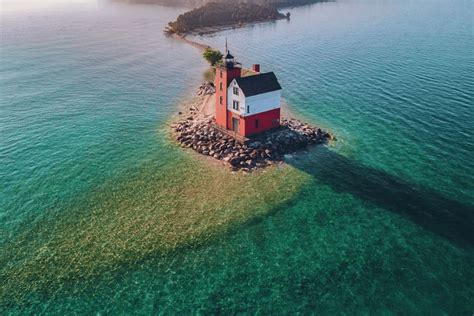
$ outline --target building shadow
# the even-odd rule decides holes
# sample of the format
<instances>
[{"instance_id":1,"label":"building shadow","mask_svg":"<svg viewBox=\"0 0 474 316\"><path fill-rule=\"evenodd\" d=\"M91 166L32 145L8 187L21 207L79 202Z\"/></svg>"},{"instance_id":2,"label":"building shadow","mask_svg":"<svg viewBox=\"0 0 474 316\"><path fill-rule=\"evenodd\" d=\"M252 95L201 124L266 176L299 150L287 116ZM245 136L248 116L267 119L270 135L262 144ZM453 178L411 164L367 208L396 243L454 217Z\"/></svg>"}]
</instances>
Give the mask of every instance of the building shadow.
<instances>
[{"instance_id":1,"label":"building shadow","mask_svg":"<svg viewBox=\"0 0 474 316\"><path fill-rule=\"evenodd\" d=\"M348 193L360 199L371 203L377 206L404 216L425 229L445 238L459 246L469 248L474 246L474 208L472 204L460 202L447 197L438 192L406 181L398 177L364 165L356 161L336 153L323 146L317 146L303 154L297 159L289 159L289 164L311 175L316 179L329 186L337 192Z\"/></svg>"}]
</instances>

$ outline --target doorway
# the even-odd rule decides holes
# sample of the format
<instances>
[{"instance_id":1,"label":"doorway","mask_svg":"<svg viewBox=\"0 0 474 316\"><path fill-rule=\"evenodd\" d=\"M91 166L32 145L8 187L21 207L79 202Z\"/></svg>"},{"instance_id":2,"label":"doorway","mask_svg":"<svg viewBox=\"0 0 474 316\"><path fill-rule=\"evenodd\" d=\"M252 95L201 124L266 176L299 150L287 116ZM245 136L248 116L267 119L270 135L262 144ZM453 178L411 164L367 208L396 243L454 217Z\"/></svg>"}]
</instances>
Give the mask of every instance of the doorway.
<instances>
[{"instance_id":1,"label":"doorway","mask_svg":"<svg viewBox=\"0 0 474 316\"><path fill-rule=\"evenodd\" d=\"M239 132L239 119L233 117L232 120L232 130L237 133Z\"/></svg>"}]
</instances>

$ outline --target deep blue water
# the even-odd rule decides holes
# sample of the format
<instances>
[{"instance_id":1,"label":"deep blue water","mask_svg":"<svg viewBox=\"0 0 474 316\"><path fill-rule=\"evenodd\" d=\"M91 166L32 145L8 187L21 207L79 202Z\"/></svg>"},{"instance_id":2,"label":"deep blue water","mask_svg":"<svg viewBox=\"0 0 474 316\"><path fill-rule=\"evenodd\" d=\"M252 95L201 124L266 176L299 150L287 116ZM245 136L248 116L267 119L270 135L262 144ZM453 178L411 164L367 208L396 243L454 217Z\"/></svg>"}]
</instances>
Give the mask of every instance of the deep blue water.
<instances>
[{"instance_id":1,"label":"deep blue water","mask_svg":"<svg viewBox=\"0 0 474 316\"><path fill-rule=\"evenodd\" d=\"M226 36L233 55L245 64L260 63L263 70L275 71L283 87L283 95L291 111L311 123L321 125L337 135L338 141L327 148L317 148L288 162L311 176L311 181L291 203L260 220L241 227L202 246L142 260L126 272L109 279L100 279L90 292L76 296L64 290L6 312L87 313L218 312L356 314L468 314L474 311L473 263L474 259L474 143L473 139L474 73L473 5L471 1L338 1L290 9L292 20L261 24L194 38L222 49ZM162 35L164 25L184 10L152 6L114 5L80 2L3 10L1 22L0 105L0 208L1 238L4 245L45 216L52 222L59 213L73 205L104 184L118 181L149 160L160 165L172 164L176 154L170 153L163 127L176 110L179 102L199 83L206 66L196 49Z\"/></svg>"}]
</instances>

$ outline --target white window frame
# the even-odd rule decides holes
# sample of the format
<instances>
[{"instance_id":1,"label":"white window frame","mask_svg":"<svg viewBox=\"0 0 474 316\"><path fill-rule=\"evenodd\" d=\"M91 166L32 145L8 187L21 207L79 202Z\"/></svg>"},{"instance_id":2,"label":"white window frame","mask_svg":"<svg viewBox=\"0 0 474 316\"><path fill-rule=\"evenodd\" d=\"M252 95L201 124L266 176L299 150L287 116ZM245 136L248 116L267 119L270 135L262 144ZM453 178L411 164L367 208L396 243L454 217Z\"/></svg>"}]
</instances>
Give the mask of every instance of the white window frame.
<instances>
[{"instance_id":1,"label":"white window frame","mask_svg":"<svg viewBox=\"0 0 474 316\"><path fill-rule=\"evenodd\" d=\"M233 109L238 111L239 109L239 105L240 107L239 101L235 100L233 100L232 107Z\"/></svg>"}]
</instances>

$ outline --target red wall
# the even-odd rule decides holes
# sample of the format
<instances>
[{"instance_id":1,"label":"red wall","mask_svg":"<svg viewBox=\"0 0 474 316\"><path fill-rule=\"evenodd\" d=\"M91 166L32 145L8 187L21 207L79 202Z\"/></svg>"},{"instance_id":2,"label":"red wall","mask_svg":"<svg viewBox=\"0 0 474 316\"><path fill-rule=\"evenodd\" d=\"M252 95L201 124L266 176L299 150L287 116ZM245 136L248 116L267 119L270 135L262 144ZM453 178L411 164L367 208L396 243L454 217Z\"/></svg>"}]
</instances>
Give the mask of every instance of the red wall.
<instances>
[{"instance_id":1,"label":"red wall","mask_svg":"<svg viewBox=\"0 0 474 316\"><path fill-rule=\"evenodd\" d=\"M276 109L241 118L241 128L243 124L243 128L240 129L240 134L247 136L263 132L279 126L280 118L280 108ZM259 122L257 129L256 122L257 118ZM278 120L275 124L274 120Z\"/></svg>"},{"instance_id":2,"label":"red wall","mask_svg":"<svg viewBox=\"0 0 474 316\"><path fill-rule=\"evenodd\" d=\"M214 83L216 88L215 101L216 113L215 117L217 125L226 128L231 128L231 125L227 125L228 118L227 117L227 88L230 82L235 78L241 76L241 68L228 68L221 66L216 67L215 81ZM224 103L220 104L220 97L223 97L223 102ZM220 84L222 81L222 92L220 89ZM222 73L222 79L221 76L221 71Z\"/></svg>"},{"instance_id":3,"label":"red wall","mask_svg":"<svg viewBox=\"0 0 474 316\"><path fill-rule=\"evenodd\" d=\"M239 134L243 136L248 136L253 135L275 128L279 126L280 118L280 108L256 114L251 116L243 117L231 111L228 111L227 116L227 123L228 129L232 130L232 118L236 118L239 119ZM256 122L257 118L259 121L259 128L256 127ZM276 124L274 124L274 120L278 120Z\"/></svg>"}]
</instances>

